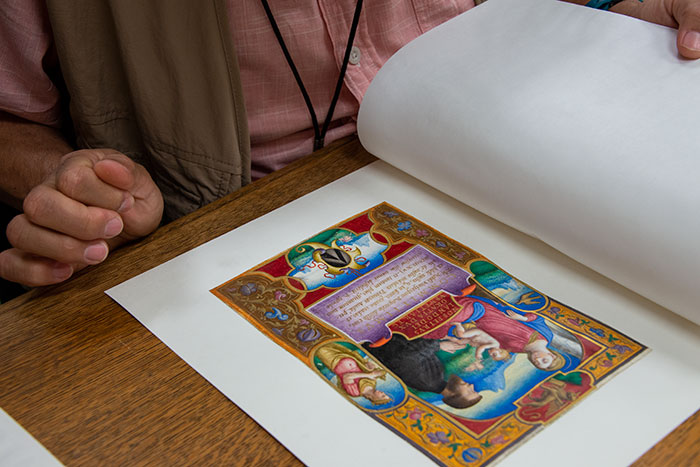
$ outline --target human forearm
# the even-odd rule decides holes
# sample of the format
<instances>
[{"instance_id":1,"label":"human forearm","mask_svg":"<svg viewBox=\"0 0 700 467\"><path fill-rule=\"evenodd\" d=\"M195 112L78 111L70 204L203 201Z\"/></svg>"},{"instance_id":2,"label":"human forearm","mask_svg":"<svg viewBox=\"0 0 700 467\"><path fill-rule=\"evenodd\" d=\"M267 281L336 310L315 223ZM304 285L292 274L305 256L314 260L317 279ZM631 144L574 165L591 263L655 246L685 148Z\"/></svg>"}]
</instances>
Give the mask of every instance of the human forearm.
<instances>
[{"instance_id":1,"label":"human forearm","mask_svg":"<svg viewBox=\"0 0 700 467\"><path fill-rule=\"evenodd\" d=\"M17 118L0 111L0 200L17 208L21 208L22 201L33 187L38 185L50 174L54 172L62 156L74 150L56 129Z\"/></svg>"}]
</instances>

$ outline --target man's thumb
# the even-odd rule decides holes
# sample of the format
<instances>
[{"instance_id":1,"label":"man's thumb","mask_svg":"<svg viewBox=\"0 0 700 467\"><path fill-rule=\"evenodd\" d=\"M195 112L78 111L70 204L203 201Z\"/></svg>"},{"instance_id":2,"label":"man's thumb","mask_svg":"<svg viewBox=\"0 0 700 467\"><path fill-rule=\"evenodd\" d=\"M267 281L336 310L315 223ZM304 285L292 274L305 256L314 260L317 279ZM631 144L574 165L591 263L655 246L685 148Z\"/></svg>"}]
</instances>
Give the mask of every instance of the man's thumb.
<instances>
[{"instance_id":1,"label":"man's thumb","mask_svg":"<svg viewBox=\"0 0 700 467\"><path fill-rule=\"evenodd\" d=\"M691 59L696 59L700 58L700 3L696 0L676 0L674 11L674 15L679 24L679 29L677 43L679 52L683 57Z\"/></svg>"}]
</instances>

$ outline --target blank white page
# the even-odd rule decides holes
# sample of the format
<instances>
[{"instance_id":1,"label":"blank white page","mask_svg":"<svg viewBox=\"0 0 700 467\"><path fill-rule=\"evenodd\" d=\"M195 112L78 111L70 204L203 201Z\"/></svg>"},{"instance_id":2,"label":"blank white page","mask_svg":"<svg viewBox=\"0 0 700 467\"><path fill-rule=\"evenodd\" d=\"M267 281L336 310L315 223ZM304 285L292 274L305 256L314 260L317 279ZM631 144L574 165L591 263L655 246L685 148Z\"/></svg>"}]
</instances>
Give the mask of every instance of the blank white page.
<instances>
[{"instance_id":1,"label":"blank white page","mask_svg":"<svg viewBox=\"0 0 700 467\"><path fill-rule=\"evenodd\" d=\"M580 262L693 321L700 322L700 188L700 62L680 59L675 50L676 31L624 16L552 0L492 0L440 26L404 47L382 68L368 90L360 110L358 128L362 144L373 154L482 212L543 241Z\"/></svg>"}]
</instances>

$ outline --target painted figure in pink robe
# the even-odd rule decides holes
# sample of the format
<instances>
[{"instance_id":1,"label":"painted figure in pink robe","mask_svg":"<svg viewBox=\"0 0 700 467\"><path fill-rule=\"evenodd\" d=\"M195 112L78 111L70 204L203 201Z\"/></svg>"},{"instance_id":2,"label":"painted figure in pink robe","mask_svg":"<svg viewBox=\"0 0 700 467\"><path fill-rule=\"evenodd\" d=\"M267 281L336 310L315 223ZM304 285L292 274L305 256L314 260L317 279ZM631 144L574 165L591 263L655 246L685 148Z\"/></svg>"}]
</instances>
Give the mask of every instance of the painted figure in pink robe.
<instances>
[{"instance_id":1,"label":"painted figure in pink robe","mask_svg":"<svg viewBox=\"0 0 700 467\"><path fill-rule=\"evenodd\" d=\"M422 337L432 339L453 339L457 342L469 343L477 348L477 359L481 360L481 352L486 351L497 360L502 360L504 356L498 354L503 350L512 353L526 353L531 363L541 370L553 371L562 368L565 362L562 356L547 347L552 338L552 334L541 317L533 313L518 312L489 300L469 295L454 297L463 308L449 321ZM466 323L473 323L479 331L464 328Z\"/></svg>"},{"instance_id":2,"label":"painted figure in pink robe","mask_svg":"<svg viewBox=\"0 0 700 467\"><path fill-rule=\"evenodd\" d=\"M349 396L354 397L363 396L371 402L380 405L391 401L390 396L376 388L377 377L383 379L387 373L370 359L365 359L356 351L334 342L320 347L316 353L316 357L330 370L337 375L338 387L342 388Z\"/></svg>"}]
</instances>

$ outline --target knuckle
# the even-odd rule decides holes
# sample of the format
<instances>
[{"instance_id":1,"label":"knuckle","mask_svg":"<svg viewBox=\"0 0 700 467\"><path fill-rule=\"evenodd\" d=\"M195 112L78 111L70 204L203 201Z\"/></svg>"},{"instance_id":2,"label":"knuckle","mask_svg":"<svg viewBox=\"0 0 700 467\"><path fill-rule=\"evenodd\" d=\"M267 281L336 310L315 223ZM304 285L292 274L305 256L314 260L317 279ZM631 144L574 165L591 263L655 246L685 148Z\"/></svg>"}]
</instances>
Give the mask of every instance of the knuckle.
<instances>
[{"instance_id":1,"label":"knuckle","mask_svg":"<svg viewBox=\"0 0 700 467\"><path fill-rule=\"evenodd\" d=\"M700 22L700 2L692 2L689 1L685 2L677 2L673 5L679 8L675 15L677 20L682 23L689 23L697 26Z\"/></svg>"},{"instance_id":2,"label":"knuckle","mask_svg":"<svg viewBox=\"0 0 700 467\"><path fill-rule=\"evenodd\" d=\"M139 168L143 168L143 166L132 159L128 156L120 153L113 158L123 165L128 169L132 171L138 170Z\"/></svg>"},{"instance_id":3,"label":"knuckle","mask_svg":"<svg viewBox=\"0 0 700 467\"><path fill-rule=\"evenodd\" d=\"M81 237L87 239L91 239L95 237L96 223L88 216L84 216L77 220L76 225Z\"/></svg>"},{"instance_id":4,"label":"knuckle","mask_svg":"<svg viewBox=\"0 0 700 467\"><path fill-rule=\"evenodd\" d=\"M44 277L47 275L43 268L36 265L30 265L26 267L20 267L18 265L9 273L13 275L14 281L30 287L42 286L47 284L50 282Z\"/></svg>"},{"instance_id":5,"label":"knuckle","mask_svg":"<svg viewBox=\"0 0 700 467\"><path fill-rule=\"evenodd\" d=\"M19 248L24 244L28 234L28 228L30 227L24 215L18 215L9 222L6 229L6 235L7 239L12 246Z\"/></svg>"},{"instance_id":6,"label":"knuckle","mask_svg":"<svg viewBox=\"0 0 700 467\"><path fill-rule=\"evenodd\" d=\"M99 238L103 235L106 223L104 219L105 215L93 213L88 210L86 214L75 220L75 224L80 234L80 238L87 240Z\"/></svg>"},{"instance_id":7,"label":"knuckle","mask_svg":"<svg viewBox=\"0 0 700 467\"><path fill-rule=\"evenodd\" d=\"M700 1L694 0L690 1L685 2L686 5L689 11L693 14L697 16L700 15Z\"/></svg>"},{"instance_id":8,"label":"knuckle","mask_svg":"<svg viewBox=\"0 0 700 467\"><path fill-rule=\"evenodd\" d=\"M22 267L18 267L17 276L19 280L15 281L30 287L35 287L47 285L58 282L53 276L49 267L40 262L33 262Z\"/></svg>"},{"instance_id":9,"label":"knuckle","mask_svg":"<svg viewBox=\"0 0 700 467\"><path fill-rule=\"evenodd\" d=\"M68 262L79 262L83 260L83 255L84 247L80 241L68 236L62 236L57 243L58 250L56 259Z\"/></svg>"},{"instance_id":10,"label":"knuckle","mask_svg":"<svg viewBox=\"0 0 700 467\"><path fill-rule=\"evenodd\" d=\"M61 164L65 164L65 163L81 156L84 155L87 150L81 149L67 153L62 156L60 160Z\"/></svg>"},{"instance_id":11,"label":"knuckle","mask_svg":"<svg viewBox=\"0 0 700 467\"><path fill-rule=\"evenodd\" d=\"M79 149L68 153L62 156L61 163L66 163L70 164L80 160L86 159L92 161L96 161L99 157L99 150L93 149Z\"/></svg>"},{"instance_id":12,"label":"knuckle","mask_svg":"<svg viewBox=\"0 0 700 467\"><path fill-rule=\"evenodd\" d=\"M10 254L9 250L0 252L0 277L10 281L16 282L14 272L12 265Z\"/></svg>"},{"instance_id":13,"label":"knuckle","mask_svg":"<svg viewBox=\"0 0 700 467\"><path fill-rule=\"evenodd\" d=\"M48 189L41 186L31 191L25 198L23 205L23 211L29 220L35 222L45 218L54 209L54 204Z\"/></svg>"},{"instance_id":14,"label":"knuckle","mask_svg":"<svg viewBox=\"0 0 700 467\"><path fill-rule=\"evenodd\" d=\"M26 262L22 260L22 255L15 250L5 250L0 253L0 277L12 282L20 283L29 287L44 285L48 283L47 274L46 270L38 265Z\"/></svg>"},{"instance_id":15,"label":"knuckle","mask_svg":"<svg viewBox=\"0 0 700 467\"><path fill-rule=\"evenodd\" d=\"M59 191L69 197L74 198L80 193L82 189L91 178L92 174L90 168L82 166L73 166L62 171L57 175L56 185Z\"/></svg>"}]
</instances>

